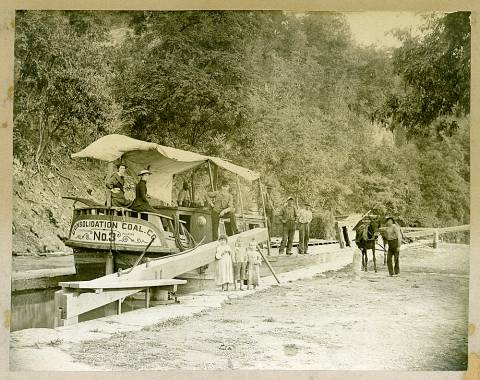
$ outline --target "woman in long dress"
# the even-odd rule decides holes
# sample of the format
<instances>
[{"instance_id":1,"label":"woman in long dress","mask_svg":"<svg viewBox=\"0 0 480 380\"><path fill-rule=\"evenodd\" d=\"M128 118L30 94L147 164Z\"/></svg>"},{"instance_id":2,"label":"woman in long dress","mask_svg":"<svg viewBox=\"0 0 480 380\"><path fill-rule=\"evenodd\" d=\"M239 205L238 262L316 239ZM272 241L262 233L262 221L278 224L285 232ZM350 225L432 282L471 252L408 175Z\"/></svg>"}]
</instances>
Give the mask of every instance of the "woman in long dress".
<instances>
[{"instance_id":1,"label":"woman in long dress","mask_svg":"<svg viewBox=\"0 0 480 380\"><path fill-rule=\"evenodd\" d=\"M260 272L261 256L256 248L257 244L256 244L255 240L252 240L249 245L247 249L247 264L248 276L247 289L249 289L252 284L254 289L259 285Z\"/></svg>"},{"instance_id":2,"label":"woman in long dress","mask_svg":"<svg viewBox=\"0 0 480 380\"><path fill-rule=\"evenodd\" d=\"M228 285L234 282L233 270L232 259L232 250L228 243L227 237L225 235L221 235L218 240L219 244L217 248L215 256L217 260L217 285L222 285L222 290L228 291Z\"/></svg>"},{"instance_id":3,"label":"woman in long dress","mask_svg":"<svg viewBox=\"0 0 480 380\"><path fill-rule=\"evenodd\" d=\"M149 204L147 197L147 183L149 178L152 173L148 170L143 170L138 174L140 179L135 188L136 196L133 202L130 206L131 209L140 212L150 212L154 213L158 212Z\"/></svg>"}]
</instances>

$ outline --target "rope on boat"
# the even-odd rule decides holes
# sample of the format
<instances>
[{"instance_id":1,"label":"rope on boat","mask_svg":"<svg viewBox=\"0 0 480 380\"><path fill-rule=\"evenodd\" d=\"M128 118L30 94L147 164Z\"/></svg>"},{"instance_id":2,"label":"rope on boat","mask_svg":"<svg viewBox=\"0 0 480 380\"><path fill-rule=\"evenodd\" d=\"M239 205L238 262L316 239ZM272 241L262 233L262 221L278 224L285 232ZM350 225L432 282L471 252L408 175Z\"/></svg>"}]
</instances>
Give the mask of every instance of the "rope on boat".
<instances>
[{"instance_id":1,"label":"rope on boat","mask_svg":"<svg viewBox=\"0 0 480 380\"><path fill-rule=\"evenodd\" d=\"M181 239L180 234L180 230L181 224L180 222L177 214L175 214L174 217L174 236L175 242L179 250L182 252L188 249L192 246L195 247L197 244L195 240L191 234L190 234L186 228L185 227L183 231L187 240L187 246L184 245Z\"/></svg>"}]
</instances>

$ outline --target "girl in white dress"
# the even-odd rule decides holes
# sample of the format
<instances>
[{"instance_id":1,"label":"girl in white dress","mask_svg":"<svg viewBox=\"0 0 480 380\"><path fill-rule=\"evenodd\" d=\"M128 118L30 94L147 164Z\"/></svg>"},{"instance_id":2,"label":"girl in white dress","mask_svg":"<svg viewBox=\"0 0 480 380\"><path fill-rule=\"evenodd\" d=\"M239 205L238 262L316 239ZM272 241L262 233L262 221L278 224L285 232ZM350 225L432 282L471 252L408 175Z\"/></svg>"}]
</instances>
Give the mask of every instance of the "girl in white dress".
<instances>
[{"instance_id":1,"label":"girl in white dress","mask_svg":"<svg viewBox=\"0 0 480 380\"><path fill-rule=\"evenodd\" d=\"M228 285L234 282L233 274L232 255L232 250L228 243L227 237L225 235L221 235L218 240L219 244L217 248L215 256L217 260L217 285L222 285L222 290L228 291Z\"/></svg>"}]
</instances>

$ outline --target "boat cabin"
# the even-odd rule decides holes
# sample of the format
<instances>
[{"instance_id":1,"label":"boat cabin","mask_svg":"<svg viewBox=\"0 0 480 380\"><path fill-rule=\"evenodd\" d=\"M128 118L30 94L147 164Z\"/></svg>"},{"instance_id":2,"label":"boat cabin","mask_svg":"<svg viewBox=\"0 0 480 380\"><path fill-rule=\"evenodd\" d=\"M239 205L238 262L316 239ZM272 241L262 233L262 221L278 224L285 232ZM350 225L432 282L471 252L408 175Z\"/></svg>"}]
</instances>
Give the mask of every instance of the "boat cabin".
<instances>
[{"instance_id":1,"label":"boat cabin","mask_svg":"<svg viewBox=\"0 0 480 380\"><path fill-rule=\"evenodd\" d=\"M112 174L114 161L127 164L127 176L135 179L140 171L147 168L152 173L147 184L149 196L159 201L161 205L150 204L157 212L138 212L127 208L111 206L111 191L106 188L106 201L103 205L92 200L75 197L65 197L81 203L82 207L74 207L70 232L66 245L73 247L77 271L81 265L99 263L99 267L105 265L105 257L113 257L114 267L123 269L131 265L138 257L153 258L180 253L212 241L213 232L210 208L201 206L195 207L176 206L172 201L172 190L175 175L205 165L210 176L211 191L215 191L212 175L212 166L223 169L235 175L240 197L240 209L236 213L237 230L241 232L266 225L264 214L247 213L243 207L240 189L240 178L252 182L259 179L259 174L216 157L202 155L114 134L105 136L94 142L81 151L72 155L73 158L90 158L108 162L108 176ZM229 220L225 219L220 222L220 233L232 234L233 229Z\"/></svg>"}]
</instances>

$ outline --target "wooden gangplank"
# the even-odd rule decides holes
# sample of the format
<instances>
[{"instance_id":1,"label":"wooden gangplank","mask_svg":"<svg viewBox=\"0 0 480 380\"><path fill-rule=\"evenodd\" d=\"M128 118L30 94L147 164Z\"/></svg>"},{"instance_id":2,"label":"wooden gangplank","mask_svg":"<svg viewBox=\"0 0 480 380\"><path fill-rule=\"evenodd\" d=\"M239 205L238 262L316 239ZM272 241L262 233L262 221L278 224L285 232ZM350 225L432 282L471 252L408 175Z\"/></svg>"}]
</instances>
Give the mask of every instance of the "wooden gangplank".
<instances>
[{"instance_id":1,"label":"wooden gangplank","mask_svg":"<svg viewBox=\"0 0 480 380\"><path fill-rule=\"evenodd\" d=\"M178 279L161 279L157 280L149 280L127 281L107 281L99 280L83 281L63 282L59 282L59 286L63 288L82 289L98 290L103 289L127 289L136 288L157 287L171 285L179 285L188 283L186 280Z\"/></svg>"},{"instance_id":2,"label":"wooden gangplank","mask_svg":"<svg viewBox=\"0 0 480 380\"><path fill-rule=\"evenodd\" d=\"M91 281L87 284L80 282L66 282L61 290L55 292L55 309L56 313L55 326L59 326L78 323L78 316L86 312L122 299L149 288L150 281L167 280L171 282L174 277L207 265L215 261L215 253L219 242L212 242L199 246L193 250L150 261L136 266L128 273L119 274L115 273L107 275ZM268 233L266 228L255 228L229 237L228 242L233 248L237 239L249 240L253 239L258 243L268 241ZM156 285L157 288L164 286L177 286L169 283L168 285ZM91 291L97 289L97 293ZM180 281L176 279L172 281Z\"/></svg>"}]
</instances>

